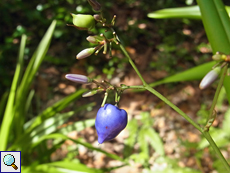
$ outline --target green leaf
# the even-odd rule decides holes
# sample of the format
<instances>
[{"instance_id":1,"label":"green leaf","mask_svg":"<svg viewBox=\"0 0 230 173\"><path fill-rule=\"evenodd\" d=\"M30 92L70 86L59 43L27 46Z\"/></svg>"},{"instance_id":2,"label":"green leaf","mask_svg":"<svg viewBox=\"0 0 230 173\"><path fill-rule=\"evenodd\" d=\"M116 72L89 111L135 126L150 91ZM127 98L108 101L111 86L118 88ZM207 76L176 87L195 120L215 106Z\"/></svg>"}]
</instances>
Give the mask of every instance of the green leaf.
<instances>
[{"instance_id":1,"label":"green leaf","mask_svg":"<svg viewBox=\"0 0 230 173\"><path fill-rule=\"evenodd\" d=\"M173 82L180 82L184 81L199 80L203 78L212 68L216 63L215 61L212 61L192 68L182 72L180 72L176 74L165 78L156 82L150 84L151 87L154 87L158 85Z\"/></svg>"},{"instance_id":2,"label":"green leaf","mask_svg":"<svg viewBox=\"0 0 230 173\"><path fill-rule=\"evenodd\" d=\"M146 128L145 134L145 138L155 150L159 155L163 156L165 154L164 152L164 148L163 143L158 133L152 128L148 128L147 130Z\"/></svg>"},{"instance_id":3,"label":"green leaf","mask_svg":"<svg viewBox=\"0 0 230 173\"><path fill-rule=\"evenodd\" d=\"M230 53L230 29L229 31L230 26L230 22L228 14L224 8L225 8L223 2L220 0L215 0L211 1L207 0L198 0L197 2L200 7L202 16L202 19L208 39L211 45L213 52L213 54L217 52L221 52L227 55L228 54ZM227 96L230 105L230 93L229 88L230 78L226 77L224 81L224 86L226 90Z\"/></svg>"},{"instance_id":4,"label":"green leaf","mask_svg":"<svg viewBox=\"0 0 230 173\"><path fill-rule=\"evenodd\" d=\"M142 155L142 159L145 161L148 160L149 156L149 152L148 141L147 143L145 134L147 130L146 128L141 128L138 134L138 138L136 139L138 139L138 143L140 147L141 151L140 154Z\"/></svg>"},{"instance_id":5,"label":"green leaf","mask_svg":"<svg viewBox=\"0 0 230 173\"><path fill-rule=\"evenodd\" d=\"M230 104L230 76L225 76L225 78L223 84L225 88L226 93L229 104Z\"/></svg>"},{"instance_id":6,"label":"green leaf","mask_svg":"<svg viewBox=\"0 0 230 173\"><path fill-rule=\"evenodd\" d=\"M147 16L150 18L162 19L167 18L180 18L197 19L201 19L201 14L200 9L198 5L194 6L183 7L175 8L168 8L149 13ZM230 7L228 6L225 7L225 8L228 12L230 17Z\"/></svg>"},{"instance_id":7,"label":"green leaf","mask_svg":"<svg viewBox=\"0 0 230 173\"><path fill-rule=\"evenodd\" d=\"M31 144L36 143L41 137L52 133L59 129L57 128L62 125L68 118L74 114L74 112L72 111L70 112L61 114L57 114L57 116L47 119L37 126L30 132L25 133L18 138L18 140L8 149L12 149L11 150L16 148L22 150L20 151L26 150L27 152L30 148L31 150Z\"/></svg>"},{"instance_id":8,"label":"green leaf","mask_svg":"<svg viewBox=\"0 0 230 173\"><path fill-rule=\"evenodd\" d=\"M226 132L230 132L230 107L225 114L224 121L223 120L223 125L222 129ZM230 138L230 133L229 136Z\"/></svg>"},{"instance_id":9,"label":"green leaf","mask_svg":"<svg viewBox=\"0 0 230 173\"><path fill-rule=\"evenodd\" d=\"M57 131L58 132L62 134L67 135L69 132L74 131L81 131L86 128L89 127L93 126L95 123L95 119L87 119L89 120L79 121L78 121L74 123L62 128Z\"/></svg>"},{"instance_id":10,"label":"green leaf","mask_svg":"<svg viewBox=\"0 0 230 173\"><path fill-rule=\"evenodd\" d=\"M27 67L25 72L21 83L19 89L19 96L24 97L26 97L29 90L29 88L34 78L36 73L48 50L51 40L56 24L56 21L53 21L42 39L32 57Z\"/></svg>"},{"instance_id":11,"label":"green leaf","mask_svg":"<svg viewBox=\"0 0 230 173\"><path fill-rule=\"evenodd\" d=\"M125 162L124 160L115 154L112 154L105 151L101 149L93 147L91 144L84 142L83 142L79 139L75 140L65 135L58 133L54 133L52 134L46 135L41 137L36 143L34 143L33 147L40 143L41 141L49 139L57 139L70 140L77 144L83 145L85 147L92 150L100 152L113 159L118 160L124 162Z\"/></svg>"},{"instance_id":12,"label":"green leaf","mask_svg":"<svg viewBox=\"0 0 230 173\"><path fill-rule=\"evenodd\" d=\"M38 115L31 125L26 131L26 133L27 133L44 121L46 119L53 116L58 112L59 112L65 108L72 102L80 97L86 90L87 89L82 89L68 96L57 102L43 111L42 113Z\"/></svg>"},{"instance_id":13,"label":"green leaf","mask_svg":"<svg viewBox=\"0 0 230 173\"><path fill-rule=\"evenodd\" d=\"M45 165L54 166L57 168L64 168L70 170L68 171L72 170L80 172L91 173L91 172L93 173L102 172L102 170L95 169L91 168L88 167L83 164L79 163L76 163L72 161L73 162L67 161L56 161L58 162L54 162L48 163Z\"/></svg>"},{"instance_id":14,"label":"green leaf","mask_svg":"<svg viewBox=\"0 0 230 173\"><path fill-rule=\"evenodd\" d=\"M136 143L136 138L138 134L138 124L136 119L132 119L132 120L128 122L127 129L129 132L129 136L126 140L125 138L124 144L125 142L124 153L124 158L125 158L129 157L132 153L134 147L135 141Z\"/></svg>"},{"instance_id":15,"label":"green leaf","mask_svg":"<svg viewBox=\"0 0 230 173\"><path fill-rule=\"evenodd\" d=\"M23 128L22 128L26 117L21 115L25 115L26 104L25 104L27 99L31 84L39 67L45 56L48 50L51 40L56 24L56 21L53 21L45 34L42 39L32 57L30 61L22 78L22 80L18 88L17 95L17 99L21 101L16 102L15 119L15 123L14 127L17 134L15 135L19 136L22 132Z\"/></svg>"},{"instance_id":16,"label":"green leaf","mask_svg":"<svg viewBox=\"0 0 230 173\"><path fill-rule=\"evenodd\" d=\"M10 93L6 91L2 96L0 102L0 119L1 121L4 115L4 112L6 107L7 101L9 94Z\"/></svg>"},{"instance_id":17,"label":"green leaf","mask_svg":"<svg viewBox=\"0 0 230 173\"><path fill-rule=\"evenodd\" d=\"M19 81L18 81L22 72L23 61L23 57L26 43L26 38L28 38L24 35L22 35L21 43L20 46L18 59L14 76L11 87L4 115L3 120L1 125L0 138L1 139L0 146L0 151L2 151L6 150L8 139L10 132L11 125L14 118L14 110L15 112L14 104L16 95L17 87Z\"/></svg>"},{"instance_id":18,"label":"green leaf","mask_svg":"<svg viewBox=\"0 0 230 173\"><path fill-rule=\"evenodd\" d=\"M44 164L39 164L41 165L38 165L34 166L36 165L24 166L22 164L21 168L21 172L26 173L64 173L61 171L57 169L59 168L55 168L55 167Z\"/></svg>"},{"instance_id":19,"label":"green leaf","mask_svg":"<svg viewBox=\"0 0 230 173\"><path fill-rule=\"evenodd\" d=\"M149 13L147 16L150 18L155 18L159 19L166 18L182 18L197 19L201 19L201 15L200 11L199 6L188 6L190 7L186 7L172 8L164 9Z\"/></svg>"},{"instance_id":20,"label":"green leaf","mask_svg":"<svg viewBox=\"0 0 230 173\"><path fill-rule=\"evenodd\" d=\"M49 118L44 121L39 125L31 131L31 132L27 138L31 138L31 142L34 143L39 140L42 136L50 134L56 131L62 125L67 121L67 119L73 115L74 115L74 112L72 110L71 112L60 114L58 114L54 117Z\"/></svg>"}]
</instances>

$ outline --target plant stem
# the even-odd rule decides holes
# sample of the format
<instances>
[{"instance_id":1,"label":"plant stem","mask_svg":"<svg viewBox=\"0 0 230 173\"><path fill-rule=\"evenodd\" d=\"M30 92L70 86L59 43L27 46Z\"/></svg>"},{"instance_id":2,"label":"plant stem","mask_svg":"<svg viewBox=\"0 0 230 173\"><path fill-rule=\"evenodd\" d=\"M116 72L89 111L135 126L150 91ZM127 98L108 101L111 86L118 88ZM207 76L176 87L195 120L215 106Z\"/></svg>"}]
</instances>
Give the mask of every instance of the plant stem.
<instances>
[{"instance_id":1,"label":"plant stem","mask_svg":"<svg viewBox=\"0 0 230 173\"><path fill-rule=\"evenodd\" d=\"M227 161L226 160L223 156L215 142L213 140L208 131L205 131L194 121L186 114L180 109L166 98L154 89L147 84L140 73L136 66L133 62L132 60L123 46L120 43L120 47L126 57L128 58L130 63L143 83L143 85L142 87L138 86L135 86L132 88L145 89L147 90L159 98L164 102L170 106L172 108L178 113L182 116L198 130L199 130L209 143L216 153L219 158L222 162L228 171L229 172L230 172L230 168ZM225 66L222 74L221 79L222 80L224 79L224 73L226 73L227 66ZM219 82L223 83L223 81L221 81Z\"/></svg>"},{"instance_id":2,"label":"plant stem","mask_svg":"<svg viewBox=\"0 0 230 173\"><path fill-rule=\"evenodd\" d=\"M208 131L205 131L202 133L203 135L209 143L213 149L216 153L217 155L224 165L228 172L230 172L230 167L228 163L224 157L223 156L215 142L210 135Z\"/></svg>"},{"instance_id":3,"label":"plant stem","mask_svg":"<svg viewBox=\"0 0 230 173\"><path fill-rule=\"evenodd\" d=\"M158 92L148 85L145 88L150 92L159 98L173 109L182 116L190 123L198 130L201 132L202 132L202 128L194 121L186 114L180 109L171 102L166 98Z\"/></svg>"},{"instance_id":4,"label":"plant stem","mask_svg":"<svg viewBox=\"0 0 230 173\"><path fill-rule=\"evenodd\" d=\"M228 67L228 65L225 65L222 71L221 77L219 83L218 82L218 87L217 87L213 101L211 107L209 111L209 114L206 122L206 126L205 126L206 128L208 121L209 123L209 120L213 118L213 112L215 108L218 98L218 97L220 93L220 91L222 87L225 75L227 71ZM214 119L213 120L214 122Z\"/></svg>"},{"instance_id":5,"label":"plant stem","mask_svg":"<svg viewBox=\"0 0 230 173\"><path fill-rule=\"evenodd\" d=\"M144 86L148 85L147 84L140 73L135 64L132 60L131 58L121 43L120 46L120 47L125 56L128 58L129 62L133 68L134 69L141 80Z\"/></svg>"},{"instance_id":6,"label":"plant stem","mask_svg":"<svg viewBox=\"0 0 230 173\"><path fill-rule=\"evenodd\" d=\"M134 69L141 80L143 84L143 85L142 89L143 88L149 91L153 94L159 98L164 102L167 104L182 116L189 122L197 129L201 132L202 132L202 128L187 115L181 110L166 98L162 95L147 84L140 73L136 66L129 55L125 49L122 45L121 43L120 46L120 47L124 54L129 60L130 63Z\"/></svg>"}]
</instances>

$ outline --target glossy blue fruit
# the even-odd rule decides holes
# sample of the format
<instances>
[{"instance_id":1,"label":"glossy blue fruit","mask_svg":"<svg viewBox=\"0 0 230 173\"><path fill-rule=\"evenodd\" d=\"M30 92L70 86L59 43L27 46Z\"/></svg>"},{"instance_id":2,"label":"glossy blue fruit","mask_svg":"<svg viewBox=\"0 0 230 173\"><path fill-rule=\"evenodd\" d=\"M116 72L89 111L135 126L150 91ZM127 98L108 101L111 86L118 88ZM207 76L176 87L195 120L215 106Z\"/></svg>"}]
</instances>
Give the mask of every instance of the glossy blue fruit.
<instances>
[{"instance_id":1,"label":"glossy blue fruit","mask_svg":"<svg viewBox=\"0 0 230 173\"><path fill-rule=\"evenodd\" d=\"M98 110L96 118L95 125L97 131L98 137L98 142L101 144L106 141L112 140L114 138L126 127L127 123L127 113L126 111L115 106L110 104L105 104L104 107L102 107Z\"/></svg>"}]
</instances>

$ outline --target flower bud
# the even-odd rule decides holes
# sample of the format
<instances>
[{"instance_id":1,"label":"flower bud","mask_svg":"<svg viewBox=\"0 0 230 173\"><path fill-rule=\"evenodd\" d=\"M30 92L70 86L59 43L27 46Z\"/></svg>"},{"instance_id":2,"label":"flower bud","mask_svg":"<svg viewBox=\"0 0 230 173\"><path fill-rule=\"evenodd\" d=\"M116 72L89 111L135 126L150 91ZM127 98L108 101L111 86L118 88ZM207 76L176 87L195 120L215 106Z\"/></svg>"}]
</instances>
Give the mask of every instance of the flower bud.
<instances>
[{"instance_id":1,"label":"flower bud","mask_svg":"<svg viewBox=\"0 0 230 173\"><path fill-rule=\"evenodd\" d=\"M104 38L100 36L96 36L98 35L94 36L89 36L85 39L91 43L96 44L97 44L102 41L103 41Z\"/></svg>"},{"instance_id":2,"label":"flower bud","mask_svg":"<svg viewBox=\"0 0 230 173\"><path fill-rule=\"evenodd\" d=\"M82 97L89 97L94 95L97 94L98 91L96 90L92 90L87 92L86 92L82 94Z\"/></svg>"},{"instance_id":3,"label":"flower bud","mask_svg":"<svg viewBox=\"0 0 230 173\"><path fill-rule=\"evenodd\" d=\"M89 3L95 12L100 12L101 10L101 5L95 0L88 0Z\"/></svg>"},{"instance_id":4,"label":"flower bud","mask_svg":"<svg viewBox=\"0 0 230 173\"><path fill-rule=\"evenodd\" d=\"M218 61L225 60L227 56L223 54L216 54L212 56L212 59Z\"/></svg>"},{"instance_id":5,"label":"flower bud","mask_svg":"<svg viewBox=\"0 0 230 173\"><path fill-rule=\"evenodd\" d=\"M96 21L98 21L102 20L101 16L97 14L96 14L93 16Z\"/></svg>"},{"instance_id":6,"label":"flower bud","mask_svg":"<svg viewBox=\"0 0 230 173\"><path fill-rule=\"evenodd\" d=\"M98 110L96 118L95 125L98 136L98 142L101 144L106 141L112 140L114 138L126 127L128 119L127 117L127 113L126 111L115 106L110 104L106 104Z\"/></svg>"},{"instance_id":7,"label":"flower bud","mask_svg":"<svg viewBox=\"0 0 230 173\"><path fill-rule=\"evenodd\" d=\"M86 76L77 74L66 74L65 77L67 79L77 83L84 84L92 82L92 79Z\"/></svg>"},{"instance_id":8,"label":"flower bud","mask_svg":"<svg viewBox=\"0 0 230 173\"><path fill-rule=\"evenodd\" d=\"M87 57L93 54L96 48L95 47L93 48L88 48L83 50L76 55L76 59L82 59Z\"/></svg>"},{"instance_id":9,"label":"flower bud","mask_svg":"<svg viewBox=\"0 0 230 173\"><path fill-rule=\"evenodd\" d=\"M205 76L200 83L199 87L200 89L204 89L211 85L217 78L219 75L221 71L221 67L217 67L215 68L205 75Z\"/></svg>"},{"instance_id":10,"label":"flower bud","mask_svg":"<svg viewBox=\"0 0 230 173\"><path fill-rule=\"evenodd\" d=\"M71 13L71 14L73 18L73 23L77 28L86 30L90 30L94 28L95 26L95 20L93 16L91 15L75 14Z\"/></svg>"}]
</instances>

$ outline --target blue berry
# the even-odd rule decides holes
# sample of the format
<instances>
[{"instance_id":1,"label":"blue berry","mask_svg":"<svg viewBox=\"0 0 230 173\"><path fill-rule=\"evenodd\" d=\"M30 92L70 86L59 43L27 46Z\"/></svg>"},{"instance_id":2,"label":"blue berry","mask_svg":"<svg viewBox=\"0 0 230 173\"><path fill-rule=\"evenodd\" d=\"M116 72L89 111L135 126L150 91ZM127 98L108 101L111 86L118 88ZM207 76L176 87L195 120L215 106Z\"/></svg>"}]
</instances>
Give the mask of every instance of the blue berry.
<instances>
[{"instance_id":1,"label":"blue berry","mask_svg":"<svg viewBox=\"0 0 230 173\"><path fill-rule=\"evenodd\" d=\"M101 144L106 141L112 140L114 138L126 127L127 123L127 113L126 111L115 106L110 104L105 104L104 107L102 107L98 110L96 118L95 125L97 131L98 137L98 142Z\"/></svg>"}]
</instances>

